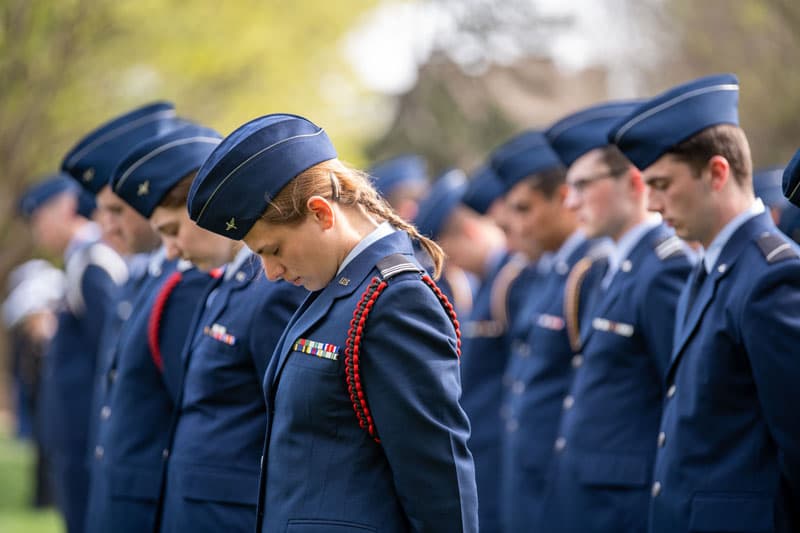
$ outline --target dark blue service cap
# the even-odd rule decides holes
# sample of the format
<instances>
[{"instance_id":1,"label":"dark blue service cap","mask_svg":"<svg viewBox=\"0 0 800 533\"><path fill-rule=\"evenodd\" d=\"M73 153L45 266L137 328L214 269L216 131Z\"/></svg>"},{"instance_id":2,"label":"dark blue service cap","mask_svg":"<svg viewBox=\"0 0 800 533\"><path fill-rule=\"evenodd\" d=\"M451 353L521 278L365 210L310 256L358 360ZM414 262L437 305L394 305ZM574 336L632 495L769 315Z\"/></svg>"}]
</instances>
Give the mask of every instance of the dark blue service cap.
<instances>
[{"instance_id":1,"label":"dark blue service cap","mask_svg":"<svg viewBox=\"0 0 800 533\"><path fill-rule=\"evenodd\" d=\"M700 78L673 88L643 103L622 119L609 131L608 141L617 145L630 161L641 170L646 169L673 147L705 129L722 124L739 125L738 108L739 86L737 77L731 73Z\"/></svg>"},{"instance_id":2,"label":"dark blue service cap","mask_svg":"<svg viewBox=\"0 0 800 533\"><path fill-rule=\"evenodd\" d=\"M433 239L437 239L447 220L454 210L459 204L467 185L466 177L462 171L457 169L453 169L446 172L434 182L427 196L420 202L418 212L413 222L421 234Z\"/></svg>"},{"instance_id":3,"label":"dark blue service cap","mask_svg":"<svg viewBox=\"0 0 800 533\"><path fill-rule=\"evenodd\" d=\"M638 101L624 101L608 102L590 107L567 116L554 123L545 133L546 138L565 166L569 167L581 156L594 149L609 145L608 134L611 128L622 118L628 115L643 102Z\"/></svg>"},{"instance_id":4,"label":"dark blue service cap","mask_svg":"<svg viewBox=\"0 0 800 533\"><path fill-rule=\"evenodd\" d=\"M113 191L147 219L168 192L183 178L192 172L198 170L211 153L221 142L223 136L211 129L193 124L147 140L137 146L123 161L114 172L111 183Z\"/></svg>"},{"instance_id":5,"label":"dark blue service cap","mask_svg":"<svg viewBox=\"0 0 800 533\"><path fill-rule=\"evenodd\" d=\"M405 185L416 184L427 185L428 181L426 162L421 156L410 154L395 157L378 163L369 168L367 173L374 178L373 184L380 195L386 198L398 187Z\"/></svg>"},{"instance_id":6,"label":"dark blue service cap","mask_svg":"<svg viewBox=\"0 0 800 533\"><path fill-rule=\"evenodd\" d=\"M489 164L485 164L477 169L472 175L461 199L462 203L482 215L486 214L493 202L505 193L503 184L494 172Z\"/></svg>"},{"instance_id":7,"label":"dark blue service cap","mask_svg":"<svg viewBox=\"0 0 800 533\"><path fill-rule=\"evenodd\" d=\"M778 227L777 228L797 243L800 244L800 208L793 205L787 205L781 212Z\"/></svg>"},{"instance_id":8,"label":"dark blue service cap","mask_svg":"<svg viewBox=\"0 0 800 533\"><path fill-rule=\"evenodd\" d=\"M23 217L30 218L40 208L45 205L50 201L64 193L68 192L77 197L80 189L74 181L68 175L61 173L48 176L41 181L29 186L22 194L19 200L18 207L19 212Z\"/></svg>"},{"instance_id":9,"label":"dark blue service cap","mask_svg":"<svg viewBox=\"0 0 800 533\"><path fill-rule=\"evenodd\" d=\"M122 159L138 144L150 138L165 133L186 123L176 117L173 104L166 102L158 102L141 107L106 122L87 135L74 146L63 159L61 169L69 174L85 188L96 195L109 182L113 172Z\"/></svg>"},{"instance_id":10,"label":"dark blue service cap","mask_svg":"<svg viewBox=\"0 0 800 533\"><path fill-rule=\"evenodd\" d=\"M555 151L551 148L542 132L537 130L529 130L516 136L494 150L490 157L491 166L503 185L503 193L508 192L512 187L525 178L541 172L556 168L562 168L563 166Z\"/></svg>"},{"instance_id":11,"label":"dark blue service cap","mask_svg":"<svg viewBox=\"0 0 800 533\"><path fill-rule=\"evenodd\" d=\"M190 190L188 204L190 217L201 227L235 240L241 240L265 211L270 201L295 177L312 166L337 157L336 150L324 130L303 117L287 114L271 114L252 120L232 132L210 155L198 172Z\"/></svg>"},{"instance_id":12,"label":"dark blue service cap","mask_svg":"<svg viewBox=\"0 0 800 533\"><path fill-rule=\"evenodd\" d=\"M783 175L782 187L784 196L793 204L800 207L800 150L798 150L784 170Z\"/></svg>"},{"instance_id":13,"label":"dark blue service cap","mask_svg":"<svg viewBox=\"0 0 800 533\"><path fill-rule=\"evenodd\" d=\"M776 166L757 170L753 174L753 186L755 196L760 197L768 207L775 208L782 208L789 204L782 194L782 180L784 168Z\"/></svg>"}]
</instances>

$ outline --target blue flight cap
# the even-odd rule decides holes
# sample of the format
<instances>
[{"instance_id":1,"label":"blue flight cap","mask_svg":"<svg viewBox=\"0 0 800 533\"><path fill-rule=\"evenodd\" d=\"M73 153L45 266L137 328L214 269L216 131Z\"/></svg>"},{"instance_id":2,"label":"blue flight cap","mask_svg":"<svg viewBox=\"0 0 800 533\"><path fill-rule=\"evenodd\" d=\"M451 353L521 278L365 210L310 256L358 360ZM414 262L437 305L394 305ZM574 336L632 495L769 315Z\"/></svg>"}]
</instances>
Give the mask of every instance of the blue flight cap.
<instances>
[{"instance_id":1,"label":"blue flight cap","mask_svg":"<svg viewBox=\"0 0 800 533\"><path fill-rule=\"evenodd\" d=\"M95 196L94 194L83 188L78 186L77 189L78 198L77 209L77 213L87 219L91 219L93 214L97 207ZM71 177L70 180L74 183Z\"/></svg>"},{"instance_id":2,"label":"blue flight cap","mask_svg":"<svg viewBox=\"0 0 800 533\"><path fill-rule=\"evenodd\" d=\"M793 204L800 207L800 149L795 154L792 159L786 167L783 173L782 187L784 196Z\"/></svg>"},{"instance_id":3,"label":"blue flight cap","mask_svg":"<svg viewBox=\"0 0 800 533\"><path fill-rule=\"evenodd\" d=\"M168 133L146 140L131 151L113 173L111 184L113 191L146 218L149 218L168 192L183 178L192 172L198 170L210 154L221 142L222 136L214 130L197 125L191 124Z\"/></svg>"},{"instance_id":4,"label":"blue flight cap","mask_svg":"<svg viewBox=\"0 0 800 533\"><path fill-rule=\"evenodd\" d=\"M382 197L388 198L397 187L410 184L428 184L426 162L421 156L408 154L395 157L378 163L369 168L367 173L374 178L373 184Z\"/></svg>"},{"instance_id":5,"label":"blue flight cap","mask_svg":"<svg viewBox=\"0 0 800 533\"><path fill-rule=\"evenodd\" d=\"M641 170L646 169L673 147L705 129L722 124L739 125L738 108L739 85L737 77L731 73L700 78L673 88L643 103L622 119L610 130L608 138L611 143L616 144L632 163Z\"/></svg>"},{"instance_id":6,"label":"blue flight cap","mask_svg":"<svg viewBox=\"0 0 800 533\"><path fill-rule=\"evenodd\" d=\"M28 218L32 217L37 210L45 205L50 201L64 193L70 193L77 197L80 188L77 185L67 174L59 173L47 177L41 181L28 187L20 197L18 207L19 212L23 217Z\"/></svg>"},{"instance_id":7,"label":"blue flight cap","mask_svg":"<svg viewBox=\"0 0 800 533\"><path fill-rule=\"evenodd\" d=\"M166 102L158 102L141 107L106 122L87 135L74 146L63 159L61 169L69 174L85 188L95 195L109 182L114 170L121 160L137 145L145 140L173 129L186 123L176 118L173 104Z\"/></svg>"},{"instance_id":8,"label":"blue flight cap","mask_svg":"<svg viewBox=\"0 0 800 533\"><path fill-rule=\"evenodd\" d=\"M512 187L525 178L544 171L556 168L564 168L555 151L551 148L542 132L537 130L529 130L518 135L494 150L490 157L491 166L503 185L503 193L508 192Z\"/></svg>"},{"instance_id":9,"label":"blue flight cap","mask_svg":"<svg viewBox=\"0 0 800 533\"><path fill-rule=\"evenodd\" d=\"M546 138L565 166L569 167L580 157L593 149L605 147L609 144L608 135L609 131L618 121L632 112L642 101L627 101L607 102L584 109L567 116L554 123L545 133Z\"/></svg>"},{"instance_id":10,"label":"blue flight cap","mask_svg":"<svg viewBox=\"0 0 800 533\"><path fill-rule=\"evenodd\" d=\"M253 120L239 127L221 142L200 168L189 193L188 206L190 217L201 227L235 240L241 240L265 211L269 203L293 178L314 165L337 158L336 150L324 130L303 117L287 114L271 114Z\"/></svg>"},{"instance_id":11,"label":"blue flight cap","mask_svg":"<svg viewBox=\"0 0 800 533\"><path fill-rule=\"evenodd\" d=\"M446 172L434 182L427 196L420 202L418 212L413 222L421 234L433 239L437 239L448 218L459 204L467 185L466 177L460 169L453 169Z\"/></svg>"},{"instance_id":12,"label":"blue flight cap","mask_svg":"<svg viewBox=\"0 0 800 533\"><path fill-rule=\"evenodd\" d=\"M493 202L504 194L504 189L503 184L494 172L489 164L485 164L477 169L472 175L461 199L462 203L482 215L486 214L489 208Z\"/></svg>"},{"instance_id":13,"label":"blue flight cap","mask_svg":"<svg viewBox=\"0 0 800 533\"><path fill-rule=\"evenodd\" d=\"M784 168L776 166L758 170L753 173L753 185L755 196L761 198L766 205L771 208L784 208L788 203L782 193L782 187L781 187Z\"/></svg>"}]
</instances>

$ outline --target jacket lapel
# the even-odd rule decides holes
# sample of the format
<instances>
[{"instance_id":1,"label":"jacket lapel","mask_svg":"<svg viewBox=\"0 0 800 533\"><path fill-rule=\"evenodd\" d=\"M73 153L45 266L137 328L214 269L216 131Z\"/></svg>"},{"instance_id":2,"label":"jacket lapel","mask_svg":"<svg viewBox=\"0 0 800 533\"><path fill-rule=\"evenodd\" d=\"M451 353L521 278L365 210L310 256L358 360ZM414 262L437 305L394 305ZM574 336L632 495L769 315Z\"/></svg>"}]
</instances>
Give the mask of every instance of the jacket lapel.
<instances>
[{"instance_id":1,"label":"jacket lapel","mask_svg":"<svg viewBox=\"0 0 800 533\"><path fill-rule=\"evenodd\" d=\"M598 302L596 311L591 313L590 320L586 320L584 332L582 336L584 346L594 331L593 322L595 317L603 317L615 305L621 294L629 290L630 280L636 275L637 269L642 263L646 255L652 248L653 239L657 239L664 230L663 225L658 225L645 233L623 261L611 282L605 293ZM603 289L598 286L598 291ZM626 269L625 264L629 265Z\"/></svg>"},{"instance_id":2,"label":"jacket lapel","mask_svg":"<svg viewBox=\"0 0 800 533\"><path fill-rule=\"evenodd\" d=\"M686 346L698 328L706 311L715 297L719 282L731 271L746 245L757 235L770 229L766 214L761 214L750 219L737 229L725 245L716 263L701 287L692 308L687 312L687 304L689 287L685 286L680 297L676 312L675 337L676 341L673 347L673 353L668 375L674 371Z\"/></svg>"},{"instance_id":3,"label":"jacket lapel","mask_svg":"<svg viewBox=\"0 0 800 533\"><path fill-rule=\"evenodd\" d=\"M279 344L280 354L269 382L270 386L274 387L278 380L296 340L301 337L312 327L327 316L331 307L337 300L348 297L357 289L359 289L381 259L393 253L401 252L413 256L410 240L404 232L396 231L372 244L357 256L323 289L313 297L309 297L296 315L296 319L286 330Z\"/></svg>"}]
</instances>

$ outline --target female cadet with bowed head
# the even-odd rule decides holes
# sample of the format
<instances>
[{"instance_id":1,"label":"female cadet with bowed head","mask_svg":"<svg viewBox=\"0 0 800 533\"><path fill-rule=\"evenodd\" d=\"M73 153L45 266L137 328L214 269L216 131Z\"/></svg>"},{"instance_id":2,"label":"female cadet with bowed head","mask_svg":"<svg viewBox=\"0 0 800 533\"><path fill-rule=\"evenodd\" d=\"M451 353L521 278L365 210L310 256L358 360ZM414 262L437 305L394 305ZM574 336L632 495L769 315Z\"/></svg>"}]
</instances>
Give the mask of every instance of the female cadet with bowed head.
<instances>
[{"instance_id":1,"label":"female cadet with bowed head","mask_svg":"<svg viewBox=\"0 0 800 533\"><path fill-rule=\"evenodd\" d=\"M267 368L264 384L268 418L259 489L258 532L343 533L426 531L440 533L477 531L477 500L472 457L466 446L470 425L460 405L459 329L454 310L414 258L411 238L418 240L433 258L438 274L443 254L435 243L420 236L414 227L400 219L377 195L367 175L343 165L325 131L302 117L281 114L264 116L239 127L214 150L198 173L189 195L189 215L199 226L241 241L259 255L270 280L283 279L313 291L290 321Z\"/></svg>"}]
</instances>

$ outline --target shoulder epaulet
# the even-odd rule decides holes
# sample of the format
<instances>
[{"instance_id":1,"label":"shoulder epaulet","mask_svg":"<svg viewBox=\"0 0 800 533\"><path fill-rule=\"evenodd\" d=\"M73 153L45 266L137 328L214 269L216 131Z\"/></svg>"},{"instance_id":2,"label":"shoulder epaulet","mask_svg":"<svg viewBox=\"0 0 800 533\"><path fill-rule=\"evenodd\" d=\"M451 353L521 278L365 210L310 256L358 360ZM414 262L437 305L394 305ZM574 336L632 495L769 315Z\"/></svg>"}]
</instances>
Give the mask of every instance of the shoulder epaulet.
<instances>
[{"instance_id":1,"label":"shoulder epaulet","mask_svg":"<svg viewBox=\"0 0 800 533\"><path fill-rule=\"evenodd\" d=\"M671 235L658 240L654 243L654 250L658 258L662 261L672 257L685 254L685 243L677 235Z\"/></svg>"},{"instance_id":2,"label":"shoulder epaulet","mask_svg":"<svg viewBox=\"0 0 800 533\"><path fill-rule=\"evenodd\" d=\"M415 264L409 260L407 256L400 254L393 254L381 259L376 265L383 280L389 279L399 274L406 272L422 272L422 270Z\"/></svg>"},{"instance_id":3,"label":"shoulder epaulet","mask_svg":"<svg viewBox=\"0 0 800 533\"><path fill-rule=\"evenodd\" d=\"M766 260L770 264L785 260L800 257L792 244L779 234L775 233L764 233L758 238L757 243Z\"/></svg>"}]
</instances>

